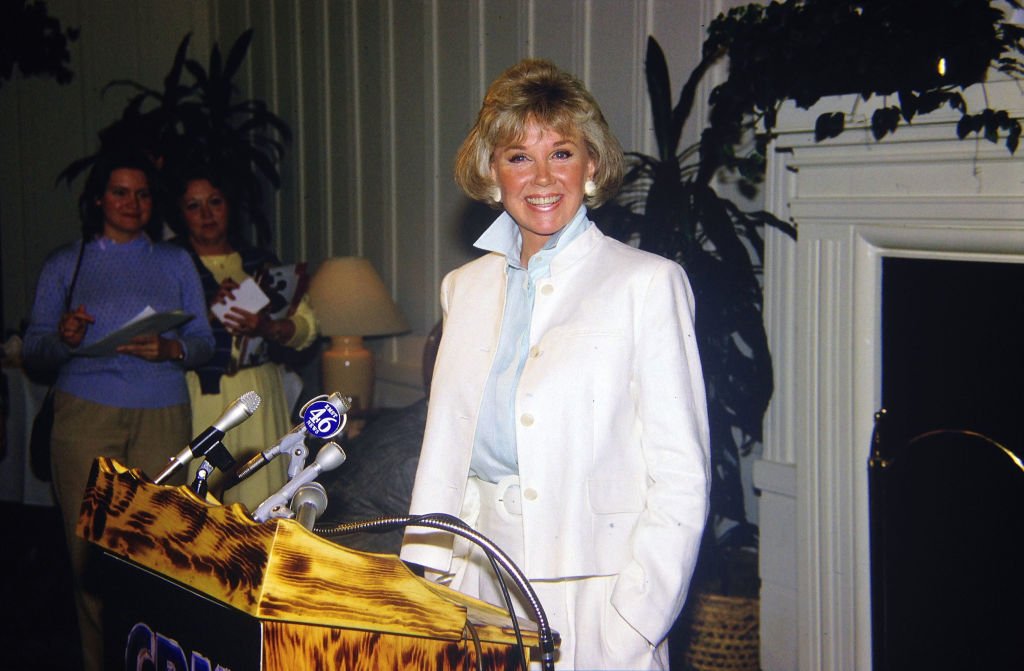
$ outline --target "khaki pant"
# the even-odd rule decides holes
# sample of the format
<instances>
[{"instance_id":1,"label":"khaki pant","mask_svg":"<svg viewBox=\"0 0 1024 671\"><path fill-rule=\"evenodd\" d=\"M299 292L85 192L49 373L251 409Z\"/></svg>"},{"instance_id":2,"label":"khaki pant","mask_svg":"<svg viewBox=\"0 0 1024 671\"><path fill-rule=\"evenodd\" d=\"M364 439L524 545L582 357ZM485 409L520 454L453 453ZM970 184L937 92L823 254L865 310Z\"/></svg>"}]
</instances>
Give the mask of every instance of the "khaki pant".
<instances>
[{"instance_id":1,"label":"khaki pant","mask_svg":"<svg viewBox=\"0 0 1024 671\"><path fill-rule=\"evenodd\" d=\"M58 391L55 395L55 416L51 449L53 484L63 519L75 586L75 596L83 651L85 671L102 671L103 663L101 621L101 605L96 586L90 582L90 562L95 560L94 549L77 535L75 530L86 485L95 459L102 456L114 458L130 468L139 468L151 478L190 440L190 410L187 404L155 409L123 409L95 403ZM185 473L178 473L176 482L166 484L183 484Z\"/></svg>"}]
</instances>

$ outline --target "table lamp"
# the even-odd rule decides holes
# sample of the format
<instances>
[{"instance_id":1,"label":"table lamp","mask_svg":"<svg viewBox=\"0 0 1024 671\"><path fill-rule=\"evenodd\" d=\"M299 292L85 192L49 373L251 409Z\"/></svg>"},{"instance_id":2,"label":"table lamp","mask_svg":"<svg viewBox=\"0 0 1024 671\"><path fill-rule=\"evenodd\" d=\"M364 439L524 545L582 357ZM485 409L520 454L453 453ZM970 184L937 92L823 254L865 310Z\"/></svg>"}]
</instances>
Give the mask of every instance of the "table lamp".
<instances>
[{"instance_id":1,"label":"table lamp","mask_svg":"<svg viewBox=\"0 0 1024 671\"><path fill-rule=\"evenodd\" d=\"M363 337L398 334L410 329L380 277L368 260L360 257L340 257L325 260L312 279L308 291L322 334L331 337L332 345L322 354L322 380L324 393L338 392L353 399L352 412L354 416L364 415L372 407L375 375L373 353L363 345Z\"/></svg>"}]
</instances>

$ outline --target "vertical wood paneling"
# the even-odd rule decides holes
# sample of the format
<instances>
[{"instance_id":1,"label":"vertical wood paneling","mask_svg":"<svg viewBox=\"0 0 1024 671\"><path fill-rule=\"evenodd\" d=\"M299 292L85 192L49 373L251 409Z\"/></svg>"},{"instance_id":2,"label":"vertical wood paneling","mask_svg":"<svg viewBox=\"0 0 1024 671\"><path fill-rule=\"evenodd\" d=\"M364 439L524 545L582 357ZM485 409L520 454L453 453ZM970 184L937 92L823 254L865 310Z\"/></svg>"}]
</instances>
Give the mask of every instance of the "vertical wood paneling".
<instances>
[{"instance_id":1,"label":"vertical wood paneling","mask_svg":"<svg viewBox=\"0 0 1024 671\"><path fill-rule=\"evenodd\" d=\"M329 158L330 174L325 187L329 215L323 223L325 230L321 237L325 245L319 249L311 249L310 261L331 257L353 255L357 245L356 224L359 220L358 189L359 162L354 160L358 153L360 134L358 127L358 105L360 90L355 77L357 42L354 22L355 6L350 3L335 3L328 6L327 30L332 39L325 40L325 49L329 54L328 72L329 90L333 99L330 104L330 113L326 121L329 129Z\"/></svg>"},{"instance_id":2,"label":"vertical wood paneling","mask_svg":"<svg viewBox=\"0 0 1024 671\"><path fill-rule=\"evenodd\" d=\"M240 94L245 97L265 101L271 111L279 114L280 91L275 64L277 60L278 41L274 3L257 1L244 3L218 3L217 7L222 7L230 12L230 17L217 22L217 29L221 43L230 43L247 29L253 29L253 40L243 71L239 76ZM272 236L275 243L280 241L282 201L279 193L270 184L266 184L263 196L264 211L271 225ZM284 146L284 157L280 172L284 172L295 167L294 142L281 141ZM277 247L283 261L291 262L299 259L290 257ZM293 119L285 118L289 126L294 130Z\"/></svg>"},{"instance_id":3,"label":"vertical wood paneling","mask_svg":"<svg viewBox=\"0 0 1024 671\"><path fill-rule=\"evenodd\" d=\"M585 77L584 66L585 49L584 34L587 28L583 21L584 9L584 0L564 0L556 3L531 2L533 25L529 31L529 55L533 57L549 59L561 67L576 74L581 78ZM538 16L543 16L543 20L538 20ZM506 67L515 61L509 61Z\"/></svg>"},{"instance_id":4,"label":"vertical wood paneling","mask_svg":"<svg viewBox=\"0 0 1024 671\"><path fill-rule=\"evenodd\" d=\"M358 74L360 124L357 130L360 140L358 160L361 164L359 188L361 205L360 220L355 222L358 229L358 244L355 254L379 260L384 254L381 228L387 224L385 217L390 208L388 198L391 189L388 154L390 146L387 136L390 114L386 106L390 72L387 66L388 32L386 24L388 5L383 2L359 2L357 20L359 47L357 64Z\"/></svg>"},{"instance_id":5,"label":"vertical wood paneling","mask_svg":"<svg viewBox=\"0 0 1024 671\"><path fill-rule=\"evenodd\" d=\"M437 32L434 39L437 62L435 68L437 94L433 105L437 142L433 159L431 182L438 196L436 217L431 225L434 249L432 267L424 268L427 292L420 292L426 306L426 323L419 325L425 331L441 317L438 296L441 275L475 257L469 238L476 232L473 221L482 217L467 216L483 211L489 215L490 209L472 205L461 193L453 181L454 156L475 119L483 93L480 87L483 78L480 48L484 41L481 31L483 23L481 7L475 4L439 1L437 7L443 18L437 22Z\"/></svg>"},{"instance_id":6,"label":"vertical wood paneling","mask_svg":"<svg viewBox=\"0 0 1024 671\"><path fill-rule=\"evenodd\" d=\"M79 39L82 51L82 60L72 66L84 86L85 124L92 132L89 142L95 146L96 132L118 117L126 102L135 92L128 88L120 87L111 89L103 96L102 89L109 81L117 79L140 79L139 6L129 0L117 0L113 2L93 3L82 1L81 6L83 27ZM154 73L154 77L146 84L159 88L162 83L159 79L170 65L169 61ZM182 34L175 32L170 41L176 45ZM155 45L146 45L150 52L156 50Z\"/></svg>"},{"instance_id":7,"label":"vertical wood paneling","mask_svg":"<svg viewBox=\"0 0 1024 671\"><path fill-rule=\"evenodd\" d=\"M481 86L477 100L477 108L488 85L503 71L522 58L529 56L535 56L534 45L530 44L530 26L526 23L529 12L529 3L525 0L481 0L481 24L482 32L476 37L482 43ZM548 3L552 5L561 3Z\"/></svg>"},{"instance_id":8,"label":"vertical wood paneling","mask_svg":"<svg viewBox=\"0 0 1024 671\"><path fill-rule=\"evenodd\" d=\"M254 41L239 81L242 96L261 98L293 128L294 136L281 167L282 187L266 197L277 251L284 261L308 260L315 265L328 256L357 254L369 257L385 277L414 330L408 338L421 338L440 316L436 293L443 274L477 255L471 244L495 213L465 199L450 179L454 154L473 121L487 85L502 71L527 55L547 57L586 80L626 150L652 151L642 58L647 33L656 32L665 50L677 87L698 57L702 20L714 0L566 0L558 3L533 0L224 0L208 2L52 0L50 6L83 23L82 59L76 64L79 125L62 112L64 134L76 138L72 144L94 141L95 131L119 113L124 99L99 99L99 88L113 77L141 78L158 88L178 42L189 29L194 33L190 55L205 63L213 40L226 50L244 29L255 28ZM52 177L68 158L49 153L45 158L21 157L39 177L24 179L9 199L25 205L19 209L0 203L19 224L27 218L74 223L73 193L53 195ZM29 242L20 225L3 240L18 243L17 261L4 249L6 314L25 314L42 252L54 237ZM46 112L7 103L0 110L28 139L46 134L57 121ZM389 349L388 365L418 369L418 346ZM21 279L10 282L10 265ZM5 156L14 156L18 147L5 149Z\"/></svg>"},{"instance_id":9,"label":"vertical wood paneling","mask_svg":"<svg viewBox=\"0 0 1024 671\"><path fill-rule=\"evenodd\" d=\"M201 53L208 48L207 3L193 0L170 3L157 0L92 2L85 0L52 0L47 3L48 13L61 21L62 26L79 28L80 37L70 45L73 82L63 86L50 79L15 79L5 82L0 91L4 141L0 142L0 224L0 264L3 276L3 321L5 329L14 329L29 316L36 280L44 259L53 248L78 236L77 196L85 179L83 174L69 187L55 184L56 175L71 162L96 150L98 131L118 118L127 101L136 92L126 87L111 88L104 96L101 91L113 79L133 79L150 88L162 89L163 77L170 66L177 45L185 34L193 31L193 53Z\"/></svg>"},{"instance_id":10,"label":"vertical wood paneling","mask_svg":"<svg viewBox=\"0 0 1024 671\"><path fill-rule=\"evenodd\" d=\"M299 10L295 29L299 66L303 76L297 78L297 93L303 122L301 138L295 144L301 144L301 154L296 153L299 179L297 198L298 216L292 224L294 238L292 248L282 248L282 254L291 259L308 259L313 252L310 241L322 237L317 233L328 225L326 213L328 184L327 179L328 114L332 108L333 94L325 85L328 65L323 58L329 36L324 31L324 7L321 3L299 2L297 6Z\"/></svg>"},{"instance_id":11,"label":"vertical wood paneling","mask_svg":"<svg viewBox=\"0 0 1024 671\"><path fill-rule=\"evenodd\" d=\"M432 211L433 193L424 187L432 182L434 157L432 149L434 142L432 111L434 95L432 33L424 28L433 28L432 2L414 3L396 2L392 103L393 143L391 152L394 171L394 218L391 234L393 240L392 253L382 261L381 271L389 276L401 309L410 323L425 324L431 318L433 310L421 301L423 251L429 248L429 224L424 226L425 215Z\"/></svg>"},{"instance_id":12,"label":"vertical wood paneling","mask_svg":"<svg viewBox=\"0 0 1024 671\"><path fill-rule=\"evenodd\" d=\"M22 165L21 135L14 133L0 133L0 156L5 158L0 167L0 269L3 273L3 325L5 330L19 328L19 321L26 316L19 308L30 305L35 282L35 270L30 270L26 252L28 232L27 227L12 224L26 220L24 208L24 186L27 173L17 168ZM0 128L20 128L21 112L19 108L22 81L14 80L4 84L5 90L0 95Z\"/></svg>"},{"instance_id":13,"label":"vertical wood paneling","mask_svg":"<svg viewBox=\"0 0 1024 671\"><path fill-rule=\"evenodd\" d=\"M273 78L277 83L277 113L283 118L290 121L293 135L289 153L282 171L282 183L276 233L278 248L287 258L291 256L284 251L297 249L297 228L302 225L303 199L305 195L301 190L302 177L301 173L305 172L307 127L313 122L302 115L301 89L304 78L301 74L300 45L295 41L299 34L297 4L293 2L278 1L273 4L273 16L276 57L272 65Z\"/></svg>"},{"instance_id":14,"label":"vertical wood paneling","mask_svg":"<svg viewBox=\"0 0 1024 671\"><path fill-rule=\"evenodd\" d=\"M708 3L668 2L656 2L648 0L650 23L638 38L635 61L637 68L630 80L638 89L630 93L633 99L642 103L642 115L637 119L641 122L639 135L633 137L627 147L645 147L644 153L656 154L651 127L650 114L643 69L648 35L653 35L664 51L670 74L674 105L684 84L701 59L701 46L706 35L707 21L719 13L708 8ZM687 147L698 141L707 112L706 99L711 87L709 78L705 77L690 117L684 127L681 147Z\"/></svg>"},{"instance_id":15,"label":"vertical wood paneling","mask_svg":"<svg viewBox=\"0 0 1024 671\"><path fill-rule=\"evenodd\" d=\"M586 84L597 100L611 128L627 152L636 148L630 141L634 126L632 118L636 110L636 98L646 96L642 61L635 61L633 56L637 51L637 39L646 40L635 27L644 20L639 4L597 1L595 11L600 17L590 29L591 38L590 73L576 72L579 76L587 75Z\"/></svg>"}]
</instances>

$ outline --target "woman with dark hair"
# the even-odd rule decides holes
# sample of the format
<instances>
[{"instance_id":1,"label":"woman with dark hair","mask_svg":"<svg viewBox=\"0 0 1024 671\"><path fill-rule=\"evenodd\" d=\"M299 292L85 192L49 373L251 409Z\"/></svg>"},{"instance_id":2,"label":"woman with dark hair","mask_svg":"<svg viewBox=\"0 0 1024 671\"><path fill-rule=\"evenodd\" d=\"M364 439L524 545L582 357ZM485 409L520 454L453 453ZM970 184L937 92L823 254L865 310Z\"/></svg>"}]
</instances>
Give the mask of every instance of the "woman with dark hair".
<instances>
[{"instance_id":1,"label":"woman with dark hair","mask_svg":"<svg viewBox=\"0 0 1024 671\"><path fill-rule=\"evenodd\" d=\"M176 247L151 240L145 231L154 210L155 171L148 158L131 155L102 155L94 165L79 200L83 240L57 249L47 258L40 275L23 351L26 365L39 369L57 369L51 453L53 484L62 514L76 582L76 595L86 670L102 668L99 599L82 588L88 546L74 532L85 486L94 460L103 455L154 476L191 439L190 409L184 371L205 361L213 350L213 337L206 319L201 284L186 254ZM137 336L108 355L89 356L77 354L128 322L148 307L157 312L181 311L198 317L169 332Z\"/></svg>"},{"instance_id":2,"label":"woman with dark hair","mask_svg":"<svg viewBox=\"0 0 1024 671\"><path fill-rule=\"evenodd\" d=\"M259 412L230 433L230 446L236 458L243 459L272 445L289 430L290 408L283 390L283 367L271 360L272 348L303 349L314 342L318 333L316 321L307 298L303 296L293 311L278 320L268 314L274 303L256 313L235 306L225 313L222 321L211 312L208 316L216 341L215 353L206 364L187 374L193 410L193 426L198 431L214 422L226 405L247 391L255 390L263 401ZM225 180L207 167L194 167L181 174L178 204L180 234L176 241L188 250L201 279L208 306L225 302L246 278L259 276L281 263L273 253L245 244L236 233L232 213L232 190ZM226 492L219 492L220 473L210 477L210 488L221 496L224 503L240 502L252 509L285 484L287 459L278 459Z\"/></svg>"},{"instance_id":3,"label":"woman with dark hair","mask_svg":"<svg viewBox=\"0 0 1024 671\"><path fill-rule=\"evenodd\" d=\"M526 60L504 72L489 88L475 124L457 154L455 179L468 196L505 210L475 243L487 254L446 275L441 288L444 328L433 376L425 434L411 504L410 514L443 513L457 515L504 550L527 575L561 641L557 669L667 669L666 636L685 599L707 513L709 478L708 429L704 388L693 326L693 295L679 264L606 238L587 217L587 207L598 207L616 192L623 173L624 157L595 100L579 80L544 60ZM407 530L402 556L457 589L501 606L502 596L482 552L442 532L415 528Z\"/></svg>"}]
</instances>

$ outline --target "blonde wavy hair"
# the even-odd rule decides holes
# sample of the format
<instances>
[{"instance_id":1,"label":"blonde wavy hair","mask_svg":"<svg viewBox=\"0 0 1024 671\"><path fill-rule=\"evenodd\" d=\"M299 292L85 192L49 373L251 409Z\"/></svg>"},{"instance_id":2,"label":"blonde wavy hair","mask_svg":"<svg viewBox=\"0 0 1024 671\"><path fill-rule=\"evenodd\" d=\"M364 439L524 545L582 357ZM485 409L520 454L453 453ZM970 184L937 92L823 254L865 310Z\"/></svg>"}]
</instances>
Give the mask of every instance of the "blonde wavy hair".
<instances>
[{"instance_id":1,"label":"blonde wavy hair","mask_svg":"<svg viewBox=\"0 0 1024 671\"><path fill-rule=\"evenodd\" d=\"M521 141L530 121L551 129L566 137L580 138L595 166L594 181L597 187L594 194L585 198L587 207L596 208L615 195L621 185L625 162L621 146L611 131L596 101L579 79L561 70L550 61L539 59L526 59L506 70L489 87L475 123L458 151L454 173L455 181L470 198L500 209L500 204L494 199L495 185L490 168L495 149Z\"/></svg>"}]
</instances>

